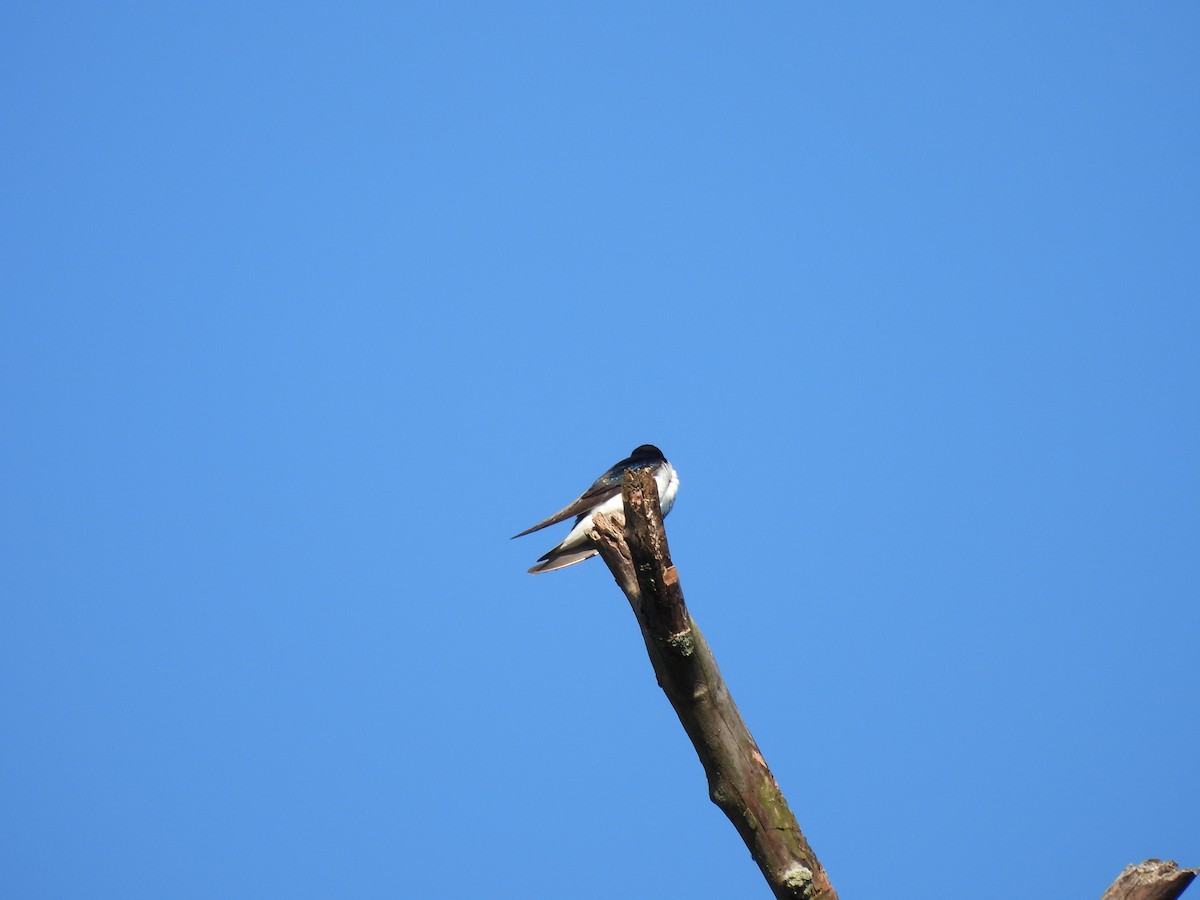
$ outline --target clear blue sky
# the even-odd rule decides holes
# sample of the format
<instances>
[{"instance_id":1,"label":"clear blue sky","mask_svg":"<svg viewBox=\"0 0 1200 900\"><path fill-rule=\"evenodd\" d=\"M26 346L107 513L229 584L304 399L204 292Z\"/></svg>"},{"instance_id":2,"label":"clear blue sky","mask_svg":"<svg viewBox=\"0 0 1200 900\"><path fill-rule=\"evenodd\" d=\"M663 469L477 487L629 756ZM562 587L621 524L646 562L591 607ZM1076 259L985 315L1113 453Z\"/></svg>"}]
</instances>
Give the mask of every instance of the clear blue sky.
<instances>
[{"instance_id":1,"label":"clear blue sky","mask_svg":"<svg viewBox=\"0 0 1200 900\"><path fill-rule=\"evenodd\" d=\"M701 768L653 677L628 607L598 560L534 579L524 570L566 530L507 538L562 506L639 442L661 445L683 479L667 529L687 598L756 737L842 897L924 898L930 868L947 897L1096 897L1126 863L1157 855L1200 866L1200 664L1200 5L1091 3L891 4L13 4L0 15L0 391L5 429L0 505L0 893L26 898L399 897L753 897L767 894L735 831L708 800Z\"/></svg>"}]
</instances>

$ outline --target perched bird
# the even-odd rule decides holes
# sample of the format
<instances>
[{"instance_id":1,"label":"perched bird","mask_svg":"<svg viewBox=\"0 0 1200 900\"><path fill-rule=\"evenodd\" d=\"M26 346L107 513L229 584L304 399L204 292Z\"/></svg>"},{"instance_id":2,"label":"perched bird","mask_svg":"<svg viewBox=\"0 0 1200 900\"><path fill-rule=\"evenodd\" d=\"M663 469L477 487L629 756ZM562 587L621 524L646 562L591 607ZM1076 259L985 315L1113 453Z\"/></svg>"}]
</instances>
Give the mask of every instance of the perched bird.
<instances>
[{"instance_id":1,"label":"perched bird","mask_svg":"<svg viewBox=\"0 0 1200 900\"><path fill-rule=\"evenodd\" d=\"M575 521L573 528L564 540L541 557L536 565L528 570L531 575L562 568L582 561L598 553L588 536L594 515L599 512L605 514L623 509L621 490L623 473L629 470L646 468L652 471L658 488L661 513L665 517L673 506L679 483L677 474L660 449L646 443L634 449L629 457L618 462L596 480L590 488L575 501L556 514L515 536L520 537L574 517Z\"/></svg>"}]
</instances>

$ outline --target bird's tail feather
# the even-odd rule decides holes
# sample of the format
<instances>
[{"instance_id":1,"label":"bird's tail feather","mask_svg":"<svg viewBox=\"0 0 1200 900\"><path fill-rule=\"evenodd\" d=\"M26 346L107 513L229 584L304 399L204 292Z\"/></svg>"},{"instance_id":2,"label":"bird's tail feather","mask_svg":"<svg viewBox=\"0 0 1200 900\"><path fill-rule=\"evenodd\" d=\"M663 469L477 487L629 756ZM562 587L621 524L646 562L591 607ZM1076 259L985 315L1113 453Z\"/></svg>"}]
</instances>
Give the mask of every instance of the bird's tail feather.
<instances>
[{"instance_id":1,"label":"bird's tail feather","mask_svg":"<svg viewBox=\"0 0 1200 900\"><path fill-rule=\"evenodd\" d=\"M577 563L596 555L598 551L594 549L580 549L558 553L556 548L543 556L540 561L527 571L531 574L538 574L563 568Z\"/></svg>"}]
</instances>

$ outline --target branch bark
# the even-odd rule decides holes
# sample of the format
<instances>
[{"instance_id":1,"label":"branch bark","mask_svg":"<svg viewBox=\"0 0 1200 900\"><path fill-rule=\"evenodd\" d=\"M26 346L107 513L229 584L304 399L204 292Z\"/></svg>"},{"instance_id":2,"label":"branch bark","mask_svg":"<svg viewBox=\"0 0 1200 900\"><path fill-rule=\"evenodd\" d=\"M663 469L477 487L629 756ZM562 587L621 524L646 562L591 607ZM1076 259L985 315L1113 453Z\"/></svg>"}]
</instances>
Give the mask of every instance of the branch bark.
<instances>
[{"instance_id":1,"label":"branch bark","mask_svg":"<svg viewBox=\"0 0 1200 900\"><path fill-rule=\"evenodd\" d=\"M1200 871L1196 869L1179 869L1177 862L1149 859L1139 865L1129 865L1106 891L1100 900L1174 900L1180 896Z\"/></svg>"},{"instance_id":2,"label":"branch bark","mask_svg":"<svg viewBox=\"0 0 1200 900\"><path fill-rule=\"evenodd\" d=\"M656 483L647 470L625 472L622 488L625 516L596 516L592 538L608 568L627 597L638 620L655 674L695 747L707 775L711 799L732 821L777 898L784 900L837 900L837 895L805 837L726 687L711 651L688 612L663 529Z\"/></svg>"}]
</instances>

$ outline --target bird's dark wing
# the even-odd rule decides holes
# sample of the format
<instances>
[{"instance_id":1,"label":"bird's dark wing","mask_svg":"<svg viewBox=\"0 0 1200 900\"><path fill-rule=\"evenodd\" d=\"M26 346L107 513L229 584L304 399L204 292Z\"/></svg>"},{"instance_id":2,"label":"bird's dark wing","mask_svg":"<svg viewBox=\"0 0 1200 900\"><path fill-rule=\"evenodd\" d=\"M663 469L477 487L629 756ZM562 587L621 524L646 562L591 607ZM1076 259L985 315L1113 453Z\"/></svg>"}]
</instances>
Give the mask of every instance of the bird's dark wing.
<instances>
[{"instance_id":1,"label":"bird's dark wing","mask_svg":"<svg viewBox=\"0 0 1200 900\"><path fill-rule=\"evenodd\" d=\"M615 479L611 478L612 474L611 469L587 491L571 504L545 520L513 536L514 538L524 536L568 519L582 515L619 492L621 488L620 472L617 473Z\"/></svg>"},{"instance_id":2,"label":"bird's dark wing","mask_svg":"<svg viewBox=\"0 0 1200 900\"><path fill-rule=\"evenodd\" d=\"M593 507L603 503L621 490L622 476L627 469L643 467L664 459L660 450L652 445L643 445L634 450L631 456L617 463L596 480L590 488L574 502L549 518L514 536L514 538L529 534L572 517L584 514Z\"/></svg>"}]
</instances>

